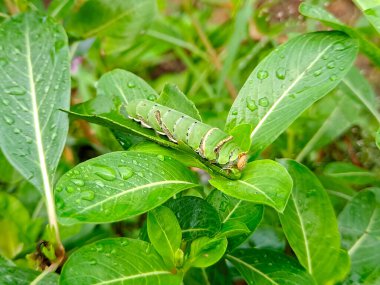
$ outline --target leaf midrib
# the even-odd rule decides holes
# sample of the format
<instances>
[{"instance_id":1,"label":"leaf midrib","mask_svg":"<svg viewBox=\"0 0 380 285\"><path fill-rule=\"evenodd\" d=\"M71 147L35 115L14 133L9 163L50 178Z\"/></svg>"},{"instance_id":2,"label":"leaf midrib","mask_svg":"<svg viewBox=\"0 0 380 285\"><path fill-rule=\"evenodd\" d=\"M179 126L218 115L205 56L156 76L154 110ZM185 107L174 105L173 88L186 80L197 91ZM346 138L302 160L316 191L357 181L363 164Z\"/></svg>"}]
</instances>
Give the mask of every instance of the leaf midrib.
<instances>
[{"instance_id":1,"label":"leaf midrib","mask_svg":"<svg viewBox=\"0 0 380 285\"><path fill-rule=\"evenodd\" d=\"M142 278L150 276L161 275L172 275L172 273L168 271L155 271L151 272L141 273L139 274L121 277L116 279L106 280L101 282L95 283L94 284L94 285L98 285L109 284L115 283L127 280Z\"/></svg>"}]
</instances>

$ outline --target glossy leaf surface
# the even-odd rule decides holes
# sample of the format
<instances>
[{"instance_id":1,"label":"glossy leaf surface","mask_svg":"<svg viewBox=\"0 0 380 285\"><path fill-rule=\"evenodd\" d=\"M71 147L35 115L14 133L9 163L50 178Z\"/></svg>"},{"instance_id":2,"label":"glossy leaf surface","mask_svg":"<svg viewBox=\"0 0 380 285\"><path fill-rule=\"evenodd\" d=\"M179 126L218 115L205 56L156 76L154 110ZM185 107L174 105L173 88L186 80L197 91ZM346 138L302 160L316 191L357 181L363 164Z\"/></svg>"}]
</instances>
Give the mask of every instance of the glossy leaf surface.
<instances>
[{"instance_id":1,"label":"glossy leaf surface","mask_svg":"<svg viewBox=\"0 0 380 285\"><path fill-rule=\"evenodd\" d=\"M283 166L276 162L269 160L258 160L248 164L244 170L240 179L238 180L230 180L223 177L214 177L209 181L211 185L228 195L245 201L253 202L259 204L265 204L270 206L281 212L284 210L292 188L292 179Z\"/></svg>"},{"instance_id":2,"label":"glossy leaf surface","mask_svg":"<svg viewBox=\"0 0 380 285\"><path fill-rule=\"evenodd\" d=\"M173 195L185 189L195 187L197 182L192 172L177 161L171 158L158 155L132 152L113 152L89 160L78 165L63 176L57 184L55 197L59 216L62 223L71 224L80 222L97 223L117 221L146 212L163 203Z\"/></svg>"},{"instance_id":3,"label":"glossy leaf surface","mask_svg":"<svg viewBox=\"0 0 380 285\"><path fill-rule=\"evenodd\" d=\"M181 284L181 277L172 273L165 265L159 255L149 243L139 240L135 240L124 238L116 238L112 239L104 239L83 247L72 254L65 264L61 273L60 282L61 285L112 284L153 284L172 285ZM80 270L77 269L80 265Z\"/></svg>"},{"instance_id":4,"label":"glossy leaf surface","mask_svg":"<svg viewBox=\"0 0 380 285\"><path fill-rule=\"evenodd\" d=\"M58 109L68 109L70 97L70 82L69 55L66 35L62 27L54 22L51 18L35 13L18 15L3 23L0 35L0 50L2 50L0 57L0 75L2 79L0 83L1 98L0 111L1 115L0 126L0 145L5 155L15 168L38 189L48 197L51 197L51 184L66 138L68 127L67 115Z\"/></svg>"},{"instance_id":5,"label":"glossy leaf surface","mask_svg":"<svg viewBox=\"0 0 380 285\"><path fill-rule=\"evenodd\" d=\"M193 241L192 240L188 263L193 267L208 267L214 264L220 260L224 254L227 248L228 243L226 238L224 237L211 238L207 237L201 237Z\"/></svg>"},{"instance_id":6,"label":"glossy leaf surface","mask_svg":"<svg viewBox=\"0 0 380 285\"><path fill-rule=\"evenodd\" d=\"M5 285L15 285L13 284L22 285L30 285L32 281L34 281L41 273L41 272L25 268L20 268L13 266L6 266L0 265L0 284ZM54 273L50 273L44 276L46 277L41 278L39 282L35 283L37 285L57 285L58 283L59 275Z\"/></svg>"},{"instance_id":7,"label":"glossy leaf surface","mask_svg":"<svg viewBox=\"0 0 380 285\"><path fill-rule=\"evenodd\" d=\"M324 188L312 172L303 165L291 160L281 160L281 163L286 167L293 179L293 188L292 193L286 208L283 213L279 215L283 229L289 243L296 255L299 261L315 278L320 283L335 281L341 277L339 270L343 266L348 264L340 264L340 239L337 222L334 211L328 196Z\"/></svg>"},{"instance_id":8,"label":"glossy leaf surface","mask_svg":"<svg viewBox=\"0 0 380 285\"><path fill-rule=\"evenodd\" d=\"M238 249L227 255L227 259L234 265L244 278L249 285L310 285L317 284L307 271L293 259L284 255L284 254L272 251L260 249Z\"/></svg>"},{"instance_id":9,"label":"glossy leaf surface","mask_svg":"<svg viewBox=\"0 0 380 285\"><path fill-rule=\"evenodd\" d=\"M324 96L336 86L349 70L356 56L358 48L356 40L352 39L342 32L317 32L302 35L294 38L278 48L259 63L242 88L229 113L226 126L227 131L240 124L252 124L254 128L250 136L252 141L251 150L254 154L258 154L271 143L305 110L313 103Z\"/></svg>"}]
</instances>

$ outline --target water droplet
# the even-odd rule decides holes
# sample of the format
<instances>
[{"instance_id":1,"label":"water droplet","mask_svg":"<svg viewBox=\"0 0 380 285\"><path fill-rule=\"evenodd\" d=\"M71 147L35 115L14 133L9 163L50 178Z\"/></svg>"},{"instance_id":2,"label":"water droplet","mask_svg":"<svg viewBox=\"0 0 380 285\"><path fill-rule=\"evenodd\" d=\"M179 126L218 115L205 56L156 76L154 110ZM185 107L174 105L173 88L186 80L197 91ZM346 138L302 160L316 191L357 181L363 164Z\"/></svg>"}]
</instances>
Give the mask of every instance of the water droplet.
<instances>
[{"instance_id":1,"label":"water droplet","mask_svg":"<svg viewBox=\"0 0 380 285\"><path fill-rule=\"evenodd\" d=\"M116 174L115 170L107 166L100 165L96 165L96 169L95 174L101 178L108 181L111 181L116 179Z\"/></svg>"},{"instance_id":2,"label":"water droplet","mask_svg":"<svg viewBox=\"0 0 380 285\"><path fill-rule=\"evenodd\" d=\"M56 192L60 192L64 189L60 186L59 186L55 188Z\"/></svg>"},{"instance_id":3,"label":"water droplet","mask_svg":"<svg viewBox=\"0 0 380 285\"><path fill-rule=\"evenodd\" d=\"M312 74L316 77L317 77L321 75L322 73L322 69L319 69L317 70Z\"/></svg>"},{"instance_id":4,"label":"water droplet","mask_svg":"<svg viewBox=\"0 0 380 285\"><path fill-rule=\"evenodd\" d=\"M162 155L157 155L158 160L163 161L165 160L165 157Z\"/></svg>"},{"instance_id":5,"label":"water droplet","mask_svg":"<svg viewBox=\"0 0 380 285\"><path fill-rule=\"evenodd\" d=\"M79 179L72 179L71 182L78 186L84 186L85 184L85 182L83 180Z\"/></svg>"},{"instance_id":6,"label":"water droplet","mask_svg":"<svg viewBox=\"0 0 380 285\"><path fill-rule=\"evenodd\" d=\"M141 172L137 172L136 174L141 177L144 177L144 174Z\"/></svg>"},{"instance_id":7,"label":"water droplet","mask_svg":"<svg viewBox=\"0 0 380 285\"><path fill-rule=\"evenodd\" d=\"M130 168L126 166L119 166L118 168L120 175L122 179L126 180L132 177L133 175L133 170Z\"/></svg>"},{"instance_id":8,"label":"water droplet","mask_svg":"<svg viewBox=\"0 0 380 285\"><path fill-rule=\"evenodd\" d=\"M252 111L254 111L258 108L256 104L255 100L253 100L249 98L248 97L246 101L247 103L247 108Z\"/></svg>"},{"instance_id":9,"label":"water droplet","mask_svg":"<svg viewBox=\"0 0 380 285\"><path fill-rule=\"evenodd\" d=\"M157 95L152 94L148 96L148 100L153 101L155 101L157 97L155 96Z\"/></svg>"},{"instance_id":10,"label":"water droplet","mask_svg":"<svg viewBox=\"0 0 380 285\"><path fill-rule=\"evenodd\" d=\"M341 51L345 49L345 46L341 43L338 43L334 44L334 49L337 51Z\"/></svg>"},{"instance_id":11,"label":"water droplet","mask_svg":"<svg viewBox=\"0 0 380 285\"><path fill-rule=\"evenodd\" d=\"M21 132L21 130L17 128L16 128L12 131L16 134L20 134Z\"/></svg>"},{"instance_id":12,"label":"water droplet","mask_svg":"<svg viewBox=\"0 0 380 285\"><path fill-rule=\"evenodd\" d=\"M88 190L90 191L84 191L82 194L81 198L84 200L90 201L94 200L95 196L95 195L94 191Z\"/></svg>"},{"instance_id":13,"label":"water droplet","mask_svg":"<svg viewBox=\"0 0 380 285\"><path fill-rule=\"evenodd\" d=\"M152 246L148 245L145 252L147 253L145 254L150 254L151 252L151 247Z\"/></svg>"},{"instance_id":14,"label":"water droplet","mask_svg":"<svg viewBox=\"0 0 380 285\"><path fill-rule=\"evenodd\" d=\"M133 160L132 163L136 165L139 163L135 160Z\"/></svg>"},{"instance_id":15,"label":"water droplet","mask_svg":"<svg viewBox=\"0 0 380 285\"><path fill-rule=\"evenodd\" d=\"M102 181L98 180L96 180L95 183L96 185L102 188L103 186L104 188L104 183Z\"/></svg>"},{"instance_id":16,"label":"water droplet","mask_svg":"<svg viewBox=\"0 0 380 285\"><path fill-rule=\"evenodd\" d=\"M67 186L66 189L67 192L69 193L73 193L75 190L75 188L71 186Z\"/></svg>"},{"instance_id":17,"label":"water droplet","mask_svg":"<svg viewBox=\"0 0 380 285\"><path fill-rule=\"evenodd\" d=\"M286 76L286 69L281 67L277 69L276 73L276 77L281 80L284 80Z\"/></svg>"},{"instance_id":18,"label":"water droplet","mask_svg":"<svg viewBox=\"0 0 380 285\"><path fill-rule=\"evenodd\" d=\"M235 111L232 111L232 115L234 115L234 116L238 115L238 111L237 110L233 110Z\"/></svg>"},{"instance_id":19,"label":"water droplet","mask_svg":"<svg viewBox=\"0 0 380 285\"><path fill-rule=\"evenodd\" d=\"M257 74L257 78L261 80L262 80L266 79L269 75L267 71L263 70L259 70Z\"/></svg>"},{"instance_id":20,"label":"water droplet","mask_svg":"<svg viewBox=\"0 0 380 285\"><path fill-rule=\"evenodd\" d=\"M122 246L127 246L129 243L129 241L127 240L122 240L121 243Z\"/></svg>"},{"instance_id":21,"label":"water droplet","mask_svg":"<svg viewBox=\"0 0 380 285\"><path fill-rule=\"evenodd\" d=\"M8 106L10 102L8 101L10 100L4 99L3 98L2 103L6 106Z\"/></svg>"},{"instance_id":22,"label":"water droplet","mask_svg":"<svg viewBox=\"0 0 380 285\"><path fill-rule=\"evenodd\" d=\"M267 97L262 97L264 98L260 98L258 104L262 107L267 107L269 104L269 99L268 101Z\"/></svg>"},{"instance_id":23,"label":"water droplet","mask_svg":"<svg viewBox=\"0 0 380 285\"><path fill-rule=\"evenodd\" d=\"M31 138L28 136L26 136L25 139L28 144L31 144L33 142L32 138Z\"/></svg>"},{"instance_id":24,"label":"water droplet","mask_svg":"<svg viewBox=\"0 0 380 285\"><path fill-rule=\"evenodd\" d=\"M288 96L292 99L295 99L296 97L297 96L293 93Z\"/></svg>"},{"instance_id":25,"label":"water droplet","mask_svg":"<svg viewBox=\"0 0 380 285\"><path fill-rule=\"evenodd\" d=\"M220 211L225 212L227 208L228 204L226 201L222 201L219 208Z\"/></svg>"},{"instance_id":26,"label":"water droplet","mask_svg":"<svg viewBox=\"0 0 380 285\"><path fill-rule=\"evenodd\" d=\"M340 68L339 66L339 70L343 71L345 69L342 65Z\"/></svg>"},{"instance_id":27,"label":"water droplet","mask_svg":"<svg viewBox=\"0 0 380 285\"><path fill-rule=\"evenodd\" d=\"M127 86L130 88L132 88L136 87L135 83L133 81L129 81L131 82L128 82Z\"/></svg>"},{"instance_id":28,"label":"water droplet","mask_svg":"<svg viewBox=\"0 0 380 285\"><path fill-rule=\"evenodd\" d=\"M57 134L55 131L51 136L51 140L55 140L56 136L57 138Z\"/></svg>"},{"instance_id":29,"label":"water droplet","mask_svg":"<svg viewBox=\"0 0 380 285\"><path fill-rule=\"evenodd\" d=\"M331 69L335 68L335 62L334 61L330 61L327 65L328 70L329 69Z\"/></svg>"},{"instance_id":30,"label":"water droplet","mask_svg":"<svg viewBox=\"0 0 380 285\"><path fill-rule=\"evenodd\" d=\"M326 54L324 54L322 57L323 60L326 60L330 57Z\"/></svg>"},{"instance_id":31,"label":"water droplet","mask_svg":"<svg viewBox=\"0 0 380 285\"><path fill-rule=\"evenodd\" d=\"M11 118L6 116L4 116L4 119L7 124L12 125L14 122L15 121Z\"/></svg>"},{"instance_id":32,"label":"water droplet","mask_svg":"<svg viewBox=\"0 0 380 285\"><path fill-rule=\"evenodd\" d=\"M94 259L93 259L89 261L89 264L92 265L96 265L97 263L98 262Z\"/></svg>"},{"instance_id":33,"label":"water droplet","mask_svg":"<svg viewBox=\"0 0 380 285\"><path fill-rule=\"evenodd\" d=\"M334 81L337 80L338 77L334 74L335 75L330 76L329 80L330 78L330 81Z\"/></svg>"},{"instance_id":34,"label":"water droplet","mask_svg":"<svg viewBox=\"0 0 380 285\"><path fill-rule=\"evenodd\" d=\"M5 93L11 94L9 95L19 96L23 95L27 92L24 89L18 86L13 86L15 87L11 87L5 91L7 92Z\"/></svg>"}]
</instances>

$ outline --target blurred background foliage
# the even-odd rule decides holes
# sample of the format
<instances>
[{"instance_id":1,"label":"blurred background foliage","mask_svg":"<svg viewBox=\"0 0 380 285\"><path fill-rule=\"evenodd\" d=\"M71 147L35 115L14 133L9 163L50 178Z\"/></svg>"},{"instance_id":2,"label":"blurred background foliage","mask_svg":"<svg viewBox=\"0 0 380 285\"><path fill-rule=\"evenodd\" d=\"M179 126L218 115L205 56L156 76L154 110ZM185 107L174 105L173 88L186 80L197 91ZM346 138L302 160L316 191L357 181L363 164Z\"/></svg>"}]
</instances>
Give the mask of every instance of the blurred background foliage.
<instances>
[{"instance_id":1,"label":"blurred background foliage","mask_svg":"<svg viewBox=\"0 0 380 285\"><path fill-rule=\"evenodd\" d=\"M30 10L41 10L63 24L68 34L72 59L72 105L88 100L96 95L95 85L103 74L117 68L128 70L143 78L159 92L167 82L176 84L196 105L206 123L222 128L233 100L255 66L272 50L294 36L311 31L332 29L318 21L302 16L298 11L300 0L198 0L147 0L131 1L115 0L111 1L89 0L5 0L0 2L0 22L15 13ZM366 107L349 95L350 91L341 84L330 94L315 104L299 118L266 150L261 154L262 158L297 158L317 173L327 190L338 214L356 191L370 185L379 185L380 161L375 139L378 122ZM5 229L0 236L0 255L26 266L26 255L33 252L37 241L43 238L46 215L40 192L32 190L33 186L24 180L0 153L0 229ZM122 149L109 129L82 121L72 121L68 138L56 178L80 162L107 152ZM145 219L145 215L114 224L92 225L78 225L61 229L63 242L67 251L101 238L113 236L137 237ZM311 0L302 2L319 5L379 47L380 39L375 30L351 0ZM270 209L266 209L265 218L246 246L254 246L281 251L289 250L276 213ZM357 86L378 94L380 90L380 67L361 53L356 62L365 83ZM346 179L337 178L337 173L352 171L355 175ZM98 25L103 19L113 19L110 25ZM135 5L133 13L129 14L129 5Z\"/></svg>"}]
</instances>

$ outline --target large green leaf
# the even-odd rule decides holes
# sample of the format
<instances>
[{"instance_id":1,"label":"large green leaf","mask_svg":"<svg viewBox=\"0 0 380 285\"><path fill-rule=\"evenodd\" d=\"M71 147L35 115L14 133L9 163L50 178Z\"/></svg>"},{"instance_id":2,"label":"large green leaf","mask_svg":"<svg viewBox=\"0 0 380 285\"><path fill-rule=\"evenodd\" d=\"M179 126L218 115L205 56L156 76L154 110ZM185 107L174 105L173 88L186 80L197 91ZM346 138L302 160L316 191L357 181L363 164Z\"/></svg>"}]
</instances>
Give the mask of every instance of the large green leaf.
<instances>
[{"instance_id":1,"label":"large green leaf","mask_svg":"<svg viewBox=\"0 0 380 285\"><path fill-rule=\"evenodd\" d=\"M61 285L66 285L107 284L132 284L136 285L143 284L155 284L172 285L181 284L181 276L177 275L170 271L152 245L143 241L124 238L116 238L112 239L104 239L83 247L73 253L66 262L61 273L60 282Z\"/></svg>"},{"instance_id":2,"label":"large green leaf","mask_svg":"<svg viewBox=\"0 0 380 285\"><path fill-rule=\"evenodd\" d=\"M312 276L293 259L281 253L262 249L238 249L227 255L227 259L236 267L249 285L311 285L316 284Z\"/></svg>"},{"instance_id":3,"label":"large green leaf","mask_svg":"<svg viewBox=\"0 0 380 285\"><path fill-rule=\"evenodd\" d=\"M204 200L200 198L192 196L184 196L177 199L173 199L168 201L165 205L171 209L175 214L178 220L182 230L183 239L188 240L192 240L202 236L213 237L220 231L221 227L221 222L218 214L216 210L208 203Z\"/></svg>"},{"instance_id":4,"label":"large green leaf","mask_svg":"<svg viewBox=\"0 0 380 285\"><path fill-rule=\"evenodd\" d=\"M255 68L242 88L228 115L226 127L229 130L238 125L247 123L254 126L251 136L252 143L251 148L254 154L258 154L271 143L305 110L313 103L324 96L336 86L349 70L357 54L357 41L340 32L316 32L302 35L294 38L278 48L268 56Z\"/></svg>"},{"instance_id":5,"label":"large green leaf","mask_svg":"<svg viewBox=\"0 0 380 285\"><path fill-rule=\"evenodd\" d=\"M232 180L222 177L215 177L210 180L209 183L221 191L230 196L243 200L260 204L265 204L270 206L281 212L283 211L289 198L292 187L292 179L283 166L276 162L271 160L258 160L247 164L246 169L244 169L240 180Z\"/></svg>"},{"instance_id":6,"label":"large green leaf","mask_svg":"<svg viewBox=\"0 0 380 285\"><path fill-rule=\"evenodd\" d=\"M1 25L0 42L0 63L1 67L0 72L1 77L0 84L1 99L0 110L2 117L0 121L0 145L6 157L19 172L45 194L49 202L52 197L51 185L56 168L65 143L68 127L67 114L59 111L60 107L66 110L69 106L70 94L70 79L69 54L66 35L62 27L54 22L51 18L35 13L19 14Z\"/></svg>"},{"instance_id":7,"label":"large green leaf","mask_svg":"<svg viewBox=\"0 0 380 285\"><path fill-rule=\"evenodd\" d=\"M360 8L367 19L378 32L379 34L380 32L380 1L376 0L354 0L355 4Z\"/></svg>"},{"instance_id":8,"label":"large green leaf","mask_svg":"<svg viewBox=\"0 0 380 285\"><path fill-rule=\"evenodd\" d=\"M154 209L148 213L147 223L147 227L149 238L158 253L161 255L165 262L173 266L175 265L175 257L176 251L180 248L182 236L181 229L179 224L175 215L168 207L161 206L155 209Z\"/></svg>"},{"instance_id":9,"label":"large green leaf","mask_svg":"<svg viewBox=\"0 0 380 285\"><path fill-rule=\"evenodd\" d=\"M351 274L347 280L347 284L363 284L369 280L380 279L380 250L376 250L380 248L380 188L374 188L372 189L363 191L357 194L344 209L339 216L339 227L341 234L343 247L347 249L351 259Z\"/></svg>"},{"instance_id":10,"label":"large green leaf","mask_svg":"<svg viewBox=\"0 0 380 285\"><path fill-rule=\"evenodd\" d=\"M115 0L111 2L106 0L89 0L84 3L77 12L72 14L68 22L67 28L70 33L77 37L87 38L97 36L108 36L116 38L131 38L137 35L153 20L156 9L156 2L148 0L135 1L133 0Z\"/></svg>"},{"instance_id":11,"label":"large green leaf","mask_svg":"<svg viewBox=\"0 0 380 285\"><path fill-rule=\"evenodd\" d=\"M380 66L380 48L375 44L364 37L363 34L352 28L346 25L334 16L325 10L325 9L318 6L305 3L300 3L299 10L301 14L307 17L321 21L325 25L344 32L353 37L358 39L360 46L361 51L366 54L368 58L372 60L376 65Z\"/></svg>"},{"instance_id":12,"label":"large green leaf","mask_svg":"<svg viewBox=\"0 0 380 285\"><path fill-rule=\"evenodd\" d=\"M87 161L78 165L63 175L57 184L55 198L61 223L70 224L81 222L97 223L117 221L146 212L163 203L173 195L183 190L196 186L197 181L191 171L174 159L160 155L132 152L112 152Z\"/></svg>"},{"instance_id":13,"label":"large green leaf","mask_svg":"<svg viewBox=\"0 0 380 285\"><path fill-rule=\"evenodd\" d=\"M349 184L358 185L364 185L373 183L380 184L380 178L378 174L356 166L352 164L344 162L332 162L327 164L324 170L324 174L331 177L338 178L343 181Z\"/></svg>"},{"instance_id":14,"label":"large green leaf","mask_svg":"<svg viewBox=\"0 0 380 285\"><path fill-rule=\"evenodd\" d=\"M30 285L34 281L36 282L35 285L58 285L58 275L54 273L50 273L40 277L41 272L25 268L20 268L13 266L8 266L2 265L0 268L0 284L5 285ZM38 279L40 281L37 281L37 277Z\"/></svg>"},{"instance_id":15,"label":"large green leaf","mask_svg":"<svg viewBox=\"0 0 380 285\"><path fill-rule=\"evenodd\" d=\"M244 240L248 238L249 234L253 232L262 220L264 209L263 205L259 205L232 197L227 195L222 192L215 189L215 190L211 192L207 198L207 201L217 209L219 213L222 223L222 231L225 232L230 231L237 230L241 224L247 228L249 232L242 231L238 236L230 237L228 239L228 248L234 248L241 244ZM245 227L240 227L243 231Z\"/></svg>"},{"instance_id":16,"label":"large green leaf","mask_svg":"<svg viewBox=\"0 0 380 285\"><path fill-rule=\"evenodd\" d=\"M293 179L293 188L291 197L283 214L279 215L283 229L289 243L296 255L299 261L315 278L320 283L336 281L342 278L341 273L341 267L345 271L347 264L340 261L340 239L338 230L338 226L333 207L325 190L313 173L306 167L292 160L281 160L281 162L287 169Z\"/></svg>"}]
</instances>

